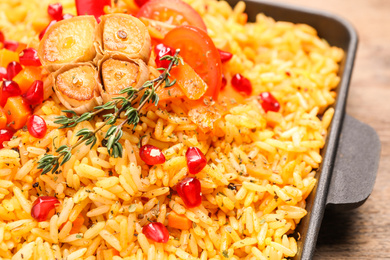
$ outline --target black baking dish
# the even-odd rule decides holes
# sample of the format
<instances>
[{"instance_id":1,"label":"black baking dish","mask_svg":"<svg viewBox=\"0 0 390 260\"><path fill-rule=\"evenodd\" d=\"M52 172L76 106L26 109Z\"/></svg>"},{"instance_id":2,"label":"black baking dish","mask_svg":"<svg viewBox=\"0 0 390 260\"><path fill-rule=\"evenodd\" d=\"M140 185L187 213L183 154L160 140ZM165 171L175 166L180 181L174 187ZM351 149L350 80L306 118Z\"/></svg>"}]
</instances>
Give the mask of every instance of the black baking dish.
<instances>
[{"instance_id":1,"label":"black baking dish","mask_svg":"<svg viewBox=\"0 0 390 260\"><path fill-rule=\"evenodd\" d=\"M316 29L320 37L326 40L332 45L342 48L346 53L339 73L341 80L337 90L338 96L334 106L335 112L329 132L326 145L322 151L323 161L317 174L318 183L312 193L307 200L308 215L302 219L295 233L300 235L298 254L294 259L312 259L314 254L317 239L325 209L330 207L337 210L342 210L355 208L363 204L370 194L374 184L380 156L380 141L374 129L345 114L347 97L358 40L356 31L347 21L330 13L268 1L246 0L246 11L249 21L254 21L257 14L262 13L273 18L278 21L285 21L308 24ZM233 7L237 0L227 0Z\"/></svg>"}]
</instances>

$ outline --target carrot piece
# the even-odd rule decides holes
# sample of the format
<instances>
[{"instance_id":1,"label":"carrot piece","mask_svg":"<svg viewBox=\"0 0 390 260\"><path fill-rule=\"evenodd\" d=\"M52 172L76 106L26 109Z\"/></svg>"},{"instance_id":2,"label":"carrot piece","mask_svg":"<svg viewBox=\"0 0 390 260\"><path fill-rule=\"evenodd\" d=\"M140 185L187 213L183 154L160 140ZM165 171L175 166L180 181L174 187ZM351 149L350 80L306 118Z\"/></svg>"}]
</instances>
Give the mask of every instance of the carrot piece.
<instances>
[{"instance_id":1,"label":"carrot piece","mask_svg":"<svg viewBox=\"0 0 390 260\"><path fill-rule=\"evenodd\" d=\"M16 97L12 97L8 98L6 105L4 106L4 110L7 116L7 124L15 130L21 129L26 123L28 118L32 113L30 106L25 102L21 96L14 96Z\"/></svg>"},{"instance_id":2,"label":"carrot piece","mask_svg":"<svg viewBox=\"0 0 390 260\"><path fill-rule=\"evenodd\" d=\"M119 252L116 249L112 248L111 249L103 250L103 259L106 260L110 260L114 257L112 256L119 256Z\"/></svg>"},{"instance_id":3,"label":"carrot piece","mask_svg":"<svg viewBox=\"0 0 390 260\"><path fill-rule=\"evenodd\" d=\"M201 98L206 92L208 88L207 84L203 81L201 77L186 63L178 65L172 68L170 72L172 78L176 79L176 84L178 84L186 96L191 100L197 100Z\"/></svg>"},{"instance_id":4,"label":"carrot piece","mask_svg":"<svg viewBox=\"0 0 390 260\"><path fill-rule=\"evenodd\" d=\"M192 226L192 221L188 219L185 215L181 215L174 213L176 212L171 211L168 216L168 226L174 228L183 230L187 230L191 228Z\"/></svg>"},{"instance_id":5,"label":"carrot piece","mask_svg":"<svg viewBox=\"0 0 390 260\"><path fill-rule=\"evenodd\" d=\"M0 129L5 128L7 123L7 117L4 110L2 110L4 109L0 107Z\"/></svg>"},{"instance_id":6,"label":"carrot piece","mask_svg":"<svg viewBox=\"0 0 390 260\"><path fill-rule=\"evenodd\" d=\"M78 215L76 219L72 222L72 229L71 229L69 234L74 234L79 232L84 222L84 218L81 214L79 215Z\"/></svg>"},{"instance_id":7,"label":"carrot piece","mask_svg":"<svg viewBox=\"0 0 390 260\"><path fill-rule=\"evenodd\" d=\"M157 93L161 101L168 100L176 99L177 98L182 98L186 96L179 86L175 85L171 86L173 87L165 88L161 88L157 90Z\"/></svg>"},{"instance_id":8,"label":"carrot piece","mask_svg":"<svg viewBox=\"0 0 390 260\"><path fill-rule=\"evenodd\" d=\"M6 68L9 63L13 61L15 61L19 62L19 57L18 52L14 52L7 49L1 49L0 52L0 66L4 67Z\"/></svg>"},{"instance_id":9,"label":"carrot piece","mask_svg":"<svg viewBox=\"0 0 390 260\"><path fill-rule=\"evenodd\" d=\"M41 71L42 73L42 69L38 67L26 67L15 76L13 80L14 81L18 84L23 94L26 92L35 80L41 80L42 76Z\"/></svg>"}]
</instances>

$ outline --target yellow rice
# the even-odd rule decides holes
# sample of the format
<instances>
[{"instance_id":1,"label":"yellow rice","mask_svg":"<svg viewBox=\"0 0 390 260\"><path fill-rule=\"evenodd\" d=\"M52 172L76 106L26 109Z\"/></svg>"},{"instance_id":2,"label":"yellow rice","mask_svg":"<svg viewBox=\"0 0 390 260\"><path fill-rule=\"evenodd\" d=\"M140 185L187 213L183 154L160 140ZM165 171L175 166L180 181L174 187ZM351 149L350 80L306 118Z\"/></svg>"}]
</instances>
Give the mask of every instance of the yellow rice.
<instances>
[{"instance_id":1,"label":"yellow rice","mask_svg":"<svg viewBox=\"0 0 390 260\"><path fill-rule=\"evenodd\" d=\"M202 16L217 47L230 50L235 56L224 66L225 76L229 79L237 72L250 79L254 88L253 95L245 104L235 106L215 124L214 135L204 134L190 121L186 107L179 101L164 103L145 112L134 132L127 128L121 141L124 148L123 158L110 158L105 147L101 146L101 135L95 148L80 146L69 161L55 174L41 175L36 163L48 149L51 153L62 144L72 145L77 141L76 132L83 128L93 129L101 125L102 118L82 123L72 129L57 129L53 121L63 108L54 96L47 100L34 111L46 120L49 130L45 138L39 140L20 130L0 153L0 259L115 259L283 259L294 256L298 251L296 239L292 235L300 221L306 215L305 200L316 184L316 171L322 161L321 152L334 111L331 106L335 100L335 89L339 82L338 71L343 52L317 36L316 31L308 25L277 21L258 13L255 23L243 23L245 4L241 1L232 9L226 2L211 0L187 0ZM0 0L0 28L8 38L35 45L37 41L37 32L50 21L45 10L52 0ZM201 180L203 199L202 206L187 209L179 196L171 189L188 174L185 157L186 149L194 145L204 152L209 164L196 176ZM171 211L184 215L194 223L191 229L182 231L169 227L170 238L166 245L147 240L141 228L151 220L167 224L167 216ZM39 223L30 216L31 205L39 195L55 196L62 202L51 220ZM167 159L163 165L148 167L139 158L139 146L149 143L162 149ZM264 112L255 97L263 91L271 91L283 107L280 112ZM86 219L78 234L69 234L73 222L80 213ZM72 0L62 0L66 13L76 13ZM235 189L231 188L228 183L235 183Z\"/></svg>"}]
</instances>

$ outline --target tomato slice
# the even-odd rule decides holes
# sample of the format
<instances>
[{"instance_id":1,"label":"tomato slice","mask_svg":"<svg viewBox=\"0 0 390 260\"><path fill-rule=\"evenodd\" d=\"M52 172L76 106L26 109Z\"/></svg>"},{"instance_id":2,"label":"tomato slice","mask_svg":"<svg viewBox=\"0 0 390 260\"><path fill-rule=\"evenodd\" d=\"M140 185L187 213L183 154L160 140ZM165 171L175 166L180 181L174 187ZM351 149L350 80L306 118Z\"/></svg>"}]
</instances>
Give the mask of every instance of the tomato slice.
<instances>
[{"instance_id":1,"label":"tomato slice","mask_svg":"<svg viewBox=\"0 0 390 260\"><path fill-rule=\"evenodd\" d=\"M222 65L218 50L215 46L212 40L205 31L196 27L187 25L181 26L175 28L168 33L163 40L163 44L174 49L180 49L180 56L183 57L184 61L189 64L208 86L205 96L211 96L215 100L217 100L222 81Z\"/></svg>"},{"instance_id":2,"label":"tomato slice","mask_svg":"<svg viewBox=\"0 0 390 260\"><path fill-rule=\"evenodd\" d=\"M182 25L192 25L207 31L206 25L199 14L188 4L180 0L151 0L142 6L137 15L138 18L143 17L168 23L179 26Z\"/></svg>"},{"instance_id":3,"label":"tomato slice","mask_svg":"<svg viewBox=\"0 0 390 260\"><path fill-rule=\"evenodd\" d=\"M95 16L96 20L100 22L99 17L104 14L104 8L106 5L111 6L111 0L75 0L77 12L78 15L91 15Z\"/></svg>"}]
</instances>

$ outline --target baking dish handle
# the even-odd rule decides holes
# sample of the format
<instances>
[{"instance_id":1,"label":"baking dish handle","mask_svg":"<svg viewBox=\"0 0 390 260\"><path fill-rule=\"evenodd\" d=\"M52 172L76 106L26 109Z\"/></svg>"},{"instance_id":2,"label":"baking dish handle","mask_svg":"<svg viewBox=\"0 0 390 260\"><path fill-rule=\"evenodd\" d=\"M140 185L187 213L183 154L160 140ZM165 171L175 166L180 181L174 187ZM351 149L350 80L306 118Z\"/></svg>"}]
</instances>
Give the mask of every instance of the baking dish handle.
<instances>
[{"instance_id":1,"label":"baking dish handle","mask_svg":"<svg viewBox=\"0 0 390 260\"><path fill-rule=\"evenodd\" d=\"M372 192L378 168L380 155L381 146L379 138L375 130L368 125L361 122L350 116L345 115L339 142L331 180L327 198L327 208L338 210L346 210L356 208L363 204Z\"/></svg>"}]
</instances>

